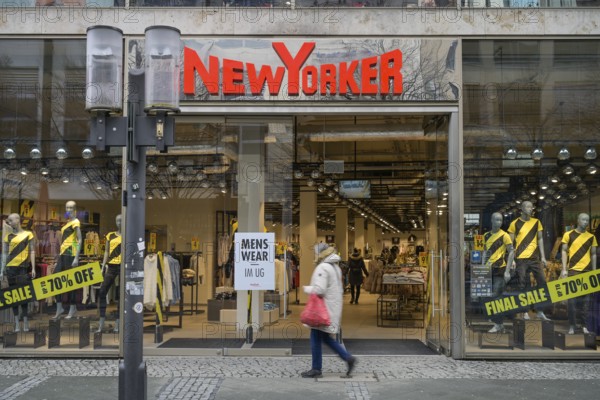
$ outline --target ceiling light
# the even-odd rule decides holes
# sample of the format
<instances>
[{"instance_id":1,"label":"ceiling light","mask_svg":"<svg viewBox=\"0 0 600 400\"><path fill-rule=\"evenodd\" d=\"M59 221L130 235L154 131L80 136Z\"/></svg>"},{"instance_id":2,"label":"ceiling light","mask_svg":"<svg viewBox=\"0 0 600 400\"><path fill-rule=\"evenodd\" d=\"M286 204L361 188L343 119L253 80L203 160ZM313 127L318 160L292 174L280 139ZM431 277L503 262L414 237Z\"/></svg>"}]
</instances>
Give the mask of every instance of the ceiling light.
<instances>
[{"instance_id":1,"label":"ceiling light","mask_svg":"<svg viewBox=\"0 0 600 400\"><path fill-rule=\"evenodd\" d=\"M223 187L220 189L221 193L226 194L228 190L227 191L227 187Z\"/></svg>"},{"instance_id":2,"label":"ceiling light","mask_svg":"<svg viewBox=\"0 0 600 400\"><path fill-rule=\"evenodd\" d=\"M30 152L30 158L33 159L40 159L42 156L42 154L38 147L33 147Z\"/></svg>"},{"instance_id":3,"label":"ceiling light","mask_svg":"<svg viewBox=\"0 0 600 400\"><path fill-rule=\"evenodd\" d=\"M148 198L146 199L152 200L154 197L152 192L150 192L152 191L148 192L146 197Z\"/></svg>"},{"instance_id":4,"label":"ceiling light","mask_svg":"<svg viewBox=\"0 0 600 400\"><path fill-rule=\"evenodd\" d=\"M508 149L507 150L505 154L507 158L512 160L516 159L518 154L517 150L513 147L512 147Z\"/></svg>"},{"instance_id":5,"label":"ceiling light","mask_svg":"<svg viewBox=\"0 0 600 400\"><path fill-rule=\"evenodd\" d=\"M175 174L177 173L179 169L177 163L174 161L170 161L168 164L168 170L171 174Z\"/></svg>"},{"instance_id":6,"label":"ceiling light","mask_svg":"<svg viewBox=\"0 0 600 400\"><path fill-rule=\"evenodd\" d=\"M517 199L516 202L517 204L521 204L521 200L519 199Z\"/></svg>"},{"instance_id":7,"label":"ceiling light","mask_svg":"<svg viewBox=\"0 0 600 400\"><path fill-rule=\"evenodd\" d=\"M552 176L551 175L550 180L553 183L557 183L559 182L559 178L556 176Z\"/></svg>"},{"instance_id":8,"label":"ceiling light","mask_svg":"<svg viewBox=\"0 0 600 400\"><path fill-rule=\"evenodd\" d=\"M111 189L114 190L118 190L120 187L118 183L114 183L111 185Z\"/></svg>"},{"instance_id":9,"label":"ceiling light","mask_svg":"<svg viewBox=\"0 0 600 400\"><path fill-rule=\"evenodd\" d=\"M103 189L103 185L101 183L97 183L99 184L96 184L95 188L97 189L95 190L101 190Z\"/></svg>"},{"instance_id":10,"label":"ceiling light","mask_svg":"<svg viewBox=\"0 0 600 400\"><path fill-rule=\"evenodd\" d=\"M82 150L82 158L85 159L90 159L94 157L94 153L92 149L88 147L87 147Z\"/></svg>"},{"instance_id":11,"label":"ceiling light","mask_svg":"<svg viewBox=\"0 0 600 400\"><path fill-rule=\"evenodd\" d=\"M585 172L588 174L593 175L597 173L598 171L598 169L596 165L594 164L589 164L586 168Z\"/></svg>"},{"instance_id":12,"label":"ceiling light","mask_svg":"<svg viewBox=\"0 0 600 400\"><path fill-rule=\"evenodd\" d=\"M332 179L328 177L328 178L325 179L324 184L327 186L332 186L334 183Z\"/></svg>"},{"instance_id":13,"label":"ceiling light","mask_svg":"<svg viewBox=\"0 0 600 400\"><path fill-rule=\"evenodd\" d=\"M576 193L571 193L570 195L569 193L569 198L573 200L577 198L578 197Z\"/></svg>"},{"instance_id":14,"label":"ceiling light","mask_svg":"<svg viewBox=\"0 0 600 400\"><path fill-rule=\"evenodd\" d=\"M321 193L325 192L326 188L324 185L319 185L318 187L318 191Z\"/></svg>"},{"instance_id":15,"label":"ceiling light","mask_svg":"<svg viewBox=\"0 0 600 400\"><path fill-rule=\"evenodd\" d=\"M167 197L168 197L166 192L162 191L160 195L161 199L167 199Z\"/></svg>"},{"instance_id":16,"label":"ceiling light","mask_svg":"<svg viewBox=\"0 0 600 400\"><path fill-rule=\"evenodd\" d=\"M50 171L49 170L47 167L43 167L39 169L41 170L40 171L41 175L46 176L48 175Z\"/></svg>"},{"instance_id":17,"label":"ceiling light","mask_svg":"<svg viewBox=\"0 0 600 400\"><path fill-rule=\"evenodd\" d=\"M560 193L556 193L552 196L557 200L561 198L561 194Z\"/></svg>"},{"instance_id":18,"label":"ceiling light","mask_svg":"<svg viewBox=\"0 0 600 400\"><path fill-rule=\"evenodd\" d=\"M20 169L20 174L24 176L28 175L28 170L25 166Z\"/></svg>"},{"instance_id":19,"label":"ceiling light","mask_svg":"<svg viewBox=\"0 0 600 400\"><path fill-rule=\"evenodd\" d=\"M578 183L582 181L581 177L577 176L579 175L575 175L570 178L570 181L574 183Z\"/></svg>"},{"instance_id":20,"label":"ceiling light","mask_svg":"<svg viewBox=\"0 0 600 400\"><path fill-rule=\"evenodd\" d=\"M307 186L311 187L314 186L315 183L313 179L311 178L310 177L307 181Z\"/></svg>"},{"instance_id":21,"label":"ceiling light","mask_svg":"<svg viewBox=\"0 0 600 400\"><path fill-rule=\"evenodd\" d=\"M158 170L158 165L154 162L149 162L147 166L147 170L152 173L157 173L159 169Z\"/></svg>"},{"instance_id":22,"label":"ceiling light","mask_svg":"<svg viewBox=\"0 0 600 400\"><path fill-rule=\"evenodd\" d=\"M314 179L318 179L320 176L320 172L316 169L311 172L311 177Z\"/></svg>"},{"instance_id":23,"label":"ceiling light","mask_svg":"<svg viewBox=\"0 0 600 400\"><path fill-rule=\"evenodd\" d=\"M597 154L595 149L594 147L590 147L585 151L584 156L584 158L587 160L593 160L597 158Z\"/></svg>"},{"instance_id":24,"label":"ceiling light","mask_svg":"<svg viewBox=\"0 0 600 400\"><path fill-rule=\"evenodd\" d=\"M565 175L570 175L574 173L574 168L569 164L566 165L562 167L561 172Z\"/></svg>"},{"instance_id":25,"label":"ceiling light","mask_svg":"<svg viewBox=\"0 0 600 400\"><path fill-rule=\"evenodd\" d=\"M539 147L537 147L532 150L531 155L532 159L538 161L542 159L544 154L542 149Z\"/></svg>"},{"instance_id":26,"label":"ceiling light","mask_svg":"<svg viewBox=\"0 0 600 400\"><path fill-rule=\"evenodd\" d=\"M64 183L69 183L70 181L69 177L65 175L65 177L64 175L61 179L61 181Z\"/></svg>"},{"instance_id":27,"label":"ceiling light","mask_svg":"<svg viewBox=\"0 0 600 400\"><path fill-rule=\"evenodd\" d=\"M56 156L59 160L63 160L67 158L68 157L68 153L66 149L62 147L60 147L56 152Z\"/></svg>"},{"instance_id":28,"label":"ceiling light","mask_svg":"<svg viewBox=\"0 0 600 400\"><path fill-rule=\"evenodd\" d=\"M327 193L327 194L330 198L334 198L335 196L335 192L331 190L330 189Z\"/></svg>"},{"instance_id":29,"label":"ceiling light","mask_svg":"<svg viewBox=\"0 0 600 400\"><path fill-rule=\"evenodd\" d=\"M83 183L89 183L90 179L89 178L86 174L84 174L80 177L80 181Z\"/></svg>"},{"instance_id":30,"label":"ceiling light","mask_svg":"<svg viewBox=\"0 0 600 400\"><path fill-rule=\"evenodd\" d=\"M538 197L539 200L542 200L546 197L545 196L544 194L540 194Z\"/></svg>"},{"instance_id":31,"label":"ceiling light","mask_svg":"<svg viewBox=\"0 0 600 400\"><path fill-rule=\"evenodd\" d=\"M210 187L210 182L206 180L205 180L199 185L203 188L205 188L205 189Z\"/></svg>"},{"instance_id":32,"label":"ceiling light","mask_svg":"<svg viewBox=\"0 0 600 400\"><path fill-rule=\"evenodd\" d=\"M559 151L557 157L560 160L564 161L569 159L570 158L570 154L569 150L565 147L562 147Z\"/></svg>"},{"instance_id":33,"label":"ceiling light","mask_svg":"<svg viewBox=\"0 0 600 400\"><path fill-rule=\"evenodd\" d=\"M204 180L205 178L206 180L206 175L203 171L199 171L196 175L196 179L200 181Z\"/></svg>"},{"instance_id":34,"label":"ceiling light","mask_svg":"<svg viewBox=\"0 0 600 400\"><path fill-rule=\"evenodd\" d=\"M547 183L541 183L540 185L540 189L545 190L549 188L547 187L549 187Z\"/></svg>"},{"instance_id":35,"label":"ceiling light","mask_svg":"<svg viewBox=\"0 0 600 400\"><path fill-rule=\"evenodd\" d=\"M530 189L530 193L533 197L534 196L537 194L537 191L533 189L531 191Z\"/></svg>"},{"instance_id":36,"label":"ceiling light","mask_svg":"<svg viewBox=\"0 0 600 400\"><path fill-rule=\"evenodd\" d=\"M15 159L16 157L16 153L14 149L10 147L9 147L4 150L4 158L7 159Z\"/></svg>"},{"instance_id":37,"label":"ceiling light","mask_svg":"<svg viewBox=\"0 0 600 400\"><path fill-rule=\"evenodd\" d=\"M225 188L226 186L226 181L223 179L218 182L218 186L221 188Z\"/></svg>"},{"instance_id":38,"label":"ceiling light","mask_svg":"<svg viewBox=\"0 0 600 400\"><path fill-rule=\"evenodd\" d=\"M300 179L304 177L304 175L302 171L300 170L295 170L294 172L294 176L296 179Z\"/></svg>"},{"instance_id":39,"label":"ceiling light","mask_svg":"<svg viewBox=\"0 0 600 400\"><path fill-rule=\"evenodd\" d=\"M560 183L558 186L559 189L563 190L567 189L567 184L563 182L564 183Z\"/></svg>"}]
</instances>

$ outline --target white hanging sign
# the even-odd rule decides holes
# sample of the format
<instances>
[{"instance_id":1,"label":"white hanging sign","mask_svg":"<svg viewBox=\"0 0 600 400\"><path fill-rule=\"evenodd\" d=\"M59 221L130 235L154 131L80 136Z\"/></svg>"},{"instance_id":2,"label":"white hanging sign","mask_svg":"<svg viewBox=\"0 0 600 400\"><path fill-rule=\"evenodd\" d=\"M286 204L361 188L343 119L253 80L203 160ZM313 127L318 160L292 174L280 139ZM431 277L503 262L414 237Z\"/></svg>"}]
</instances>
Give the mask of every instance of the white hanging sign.
<instances>
[{"instance_id":1,"label":"white hanging sign","mask_svg":"<svg viewBox=\"0 0 600 400\"><path fill-rule=\"evenodd\" d=\"M252 233L235 233L234 241L235 249L235 282L234 286L236 290L275 290L275 237L274 233L264 233L254 232Z\"/></svg>"}]
</instances>

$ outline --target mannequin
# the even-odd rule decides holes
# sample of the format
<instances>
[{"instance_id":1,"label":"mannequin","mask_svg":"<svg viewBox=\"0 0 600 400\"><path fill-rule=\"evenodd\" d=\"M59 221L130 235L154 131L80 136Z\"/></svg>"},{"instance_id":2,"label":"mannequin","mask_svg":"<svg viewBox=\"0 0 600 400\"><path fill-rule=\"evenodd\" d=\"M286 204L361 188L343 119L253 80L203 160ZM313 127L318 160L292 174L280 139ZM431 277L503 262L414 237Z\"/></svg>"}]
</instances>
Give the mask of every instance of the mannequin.
<instances>
[{"instance_id":1,"label":"mannequin","mask_svg":"<svg viewBox=\"0 0 600 400\"><path fill-rule=\"evenodd\" d=\"M597 241L595 236L587 231L590 222L590 218L588 214L582 213L578 215L576 228L565 233L562 240L562 265L561 278L571 277L596 269L596 255ZM568 315L570 327L568 334L574 334L579 322L582 327L583 333L589 333L586 325L589 309L589 295L586 295L567 300L568 306Z\"/></svg>"},{"instance_id":2,"label":"mannequin","mask_svg":"<svg viewBox=\"0 0 600 400\"><path fill-rule=\"evenodd\" d=\"M115 280L120 274L122 241L121 229L122 223L122 218L119 213L115 219L117 230L106 235L106 247L103 260L102 268L104 279L99 291L99 303L100 315L99 324L97 332L102 332L105 322L107 302L106 297ZM117 318L114 329L115 334L119 331L119 319ZM117 304L117 310L120 308Z\"/></svg>"},{"instance_id":3,"label":"mannequin","mask_svg":"<svg viewBox=\"0 0 600 400\"><path fill-rule=\"evenodd\" d=\"M546 284L543 268L540 265L540 261L544 268L547 264L544 251L543 236L543 228L541 222L537 219L532 217L533 211L533 204L528 201L524 201L521 206L521 216L513 221L508 228L508 232L515 247L515 251L516 271L518 279L519 289L523 292L527 286L529 278L530 272L533 273L538 286ZM545 321L549 321L541 308L536 307L537 314L538 318ZM529 319L529 315L526 311L523 315L524 319Z\"/></svg>"},{"instance_id":4,"label":"mannequin","mask_svg":"<svg viewBox=\"0 0 600 400\"><path fill-rule=\"evenodd\" d=\"M61 228L62 237L61 241L59 254L57 263L54 271L55 273L64 271L79 265L79 253L82 241L80 226L80 222L76 217L76 203L73 201L67 201L65 207L66 211L65 215L67 220L66 224ZM68 300L70 305L69 312L66 319L70 319L74 317L77 311L75 303L75 291L68 292ZM59 319L64 310L61 302L57 301L57 310L54 319Z\"/></svg>"},{"instance_id":5,"label":"mannequin","mask_svg":"<svg viewBox=\"0 0 600 400\"><path fill-rule=\"evenodd\" d=\"M6 272L8 280L9 286L24 284L28 279L28 269L32 266L32 278L35 278L35 242L33 233L22 229L19 214L14 213L9 215L6 222L9 228L9 232L5 236L2 241L2 257L0 265L0 281ZM23 331L28 332L29 328L27 311L28 303L20 304L23 321ZM15 332L20 332L19 305L12 308L15 319Z\"/></svg>"},{"instance_id":6,"label":"mannequin","mask_svg":"<svg viewBox=\"0 0 600 400\"><path fill-rule=\"evenodd\" d=\"M493 298L496 299L502 296L505 287L511 278L510 270L513 269L514 249L510 236L501 228L503 221L503 215L497 212L492 214L491 220L492 226L492 230L484 235L484 248L486 252L486 257L485 264L491 268L492 272ZM503 320L503 316L494 316L490 319L496 324L487 332L492 333L504 331ZM505 257L508 252L508 258Z\"/></svg>"}]
</instances>

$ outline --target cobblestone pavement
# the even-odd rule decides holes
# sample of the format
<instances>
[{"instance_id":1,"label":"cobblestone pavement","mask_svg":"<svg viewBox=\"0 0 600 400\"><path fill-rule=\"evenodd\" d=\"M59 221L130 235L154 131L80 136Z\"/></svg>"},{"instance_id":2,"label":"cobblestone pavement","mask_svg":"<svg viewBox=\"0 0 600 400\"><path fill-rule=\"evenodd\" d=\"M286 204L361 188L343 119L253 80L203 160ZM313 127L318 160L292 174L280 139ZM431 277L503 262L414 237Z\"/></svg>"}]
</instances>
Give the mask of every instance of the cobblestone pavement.
<instances>
[{"instance_id":1,"label":"cobblestone pavement","mask_svg":"<svg viewBox=\"0 0 600 400\"><path fill-rule=\"evenodd\" d=\"M461 361L441 356L360 356L352 379L339 379L346 367L337 357L324 357L324 379L301 379L298 374L310 366L310 356L277 357L146 357L148 380L148 399L174 399L255 399L296 398L369 400L376 399L400 398L396 392L402 386L404 394L411 393L418 399L437 398L437 385L454 386L460 391L480 387L510 388L518 392L520 387L524 388L520 398L537 398L546 390L545 399L552 398L568 388L568 395L586 395L577 390L599 390L600 362L537 362L519 361L511 362ZM93 359L0 359L0 400L26 399L33 400L117 398L118 378L118 361ZM403 400L412 397L402 395Z\"/></svg>"}]
</instances>

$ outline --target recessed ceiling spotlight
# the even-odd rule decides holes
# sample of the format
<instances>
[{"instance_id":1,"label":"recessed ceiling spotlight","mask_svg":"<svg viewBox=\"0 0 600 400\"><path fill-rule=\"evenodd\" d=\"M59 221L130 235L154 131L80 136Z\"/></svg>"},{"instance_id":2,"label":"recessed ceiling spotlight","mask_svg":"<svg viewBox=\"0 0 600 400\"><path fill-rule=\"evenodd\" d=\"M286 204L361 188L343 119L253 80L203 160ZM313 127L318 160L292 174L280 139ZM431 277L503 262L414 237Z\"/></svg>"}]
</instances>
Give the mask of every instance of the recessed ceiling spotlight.
<instances>
[{"instance_id":1,"label":"recessed ceiling spotlight","mask_svg":"<svg viewBox=\"0 0 600 400\"><path fill-rule=\"evenodd\" d=\"M33 159L40 159L42 156L42 154L39 148L37 147L33 147L30 152L30 158Z\"/></svg>"},{"instance_id":2,"label":"recessed ceiling spotlight","mask_svg":"<svg viewBox=\"0 0 600 400\"><path fill-rule=\"evenodd\" d=\"M7 147L4 151L4 158L7 159L15 159L16 157L16 153L14 149L10 147Z\"/></svg>"},{"instance_id":3,"label":"recessed ceiling spotlight","mask_svg":"<svg viewBox=\"0 0 600 400\"><path fill-rule=\"evenodd\" d=\"M94 153L92 149L88 147L87 147L82 150L82 158L85 159L91 159L94 157Z\"/></svg>"},{"instance_id":4,"label":"recessed ceiling spotlight","mask_svg":"<svg viewBox=\"0 0 600 400\"><path fill-rule=\"evenodd\" d=\"M68 157L68 153L66 149L62 147L60 147L56 152L56 156L59 160L63 160L67 158Z\"/></svg>"},{"instance_id":5,"label":"recessed ceiling spotlight","mask_svg":"<svg viewBox=\"0 0 600 400\"><path fill-rule=\"evenodd\" d=\"M175 174L177 173L179 169L177 163L174 161L170 161L168 164L168 170L171 174Z\"/></svg>"},{"instance_id":6,"label":"recessed ceiling spotlight","mask_svg":"<svg viewBox=\"0 0 600 400\"><path fill-rule=\"evenodd\" d=\"M584 158L587 160L595 160L597 157L597 153L594 147L589 147L584 154Z\"/></svg>"},{"instance_id":7,"label":"recessed ceiling spotlight","mask_svg":"<svg viewBox=\"0 0 600 400\"><path fill-rule=\"evenodd\" d=\"M516 159L518 154L517 150L513 147L507 149L505 154L507 159L511 159L512 160Z\"/></svg>"},{"instance_id":8,"label":"recessed ceiling spotlight","mask_svg":"<svg viewBox=\"0 0 600 400\"><path fill-rule=\"evenodd\" d=\"M559 151L557 157L560 160L564 161L569 159L570 158L570 154L569 150L565 147L562 147Z\"/></svg>"},{"instance_id":9,"label":"recessed ceiling spotlight","mask_svg":"<svg viewBox=\"0 0 600 400\"><path fill-rule=\"evenodd\" d=\"M152 173L157 173L159 169L158 170L158 165L154 162L149 162L147 166L147 170Z\"/></svg>"},{"instance_id":10,"label":"recessed ceiling spotlight","mask_svg":"<svg viewBox=\"0 0 600 400\"><path fill-rule=\"evenodd\" d=\"M531 155L532 159L538 161L542 159L544 154L542 149L541 147L537 147L532 150Z\"/></svg>"}]
</instances>

